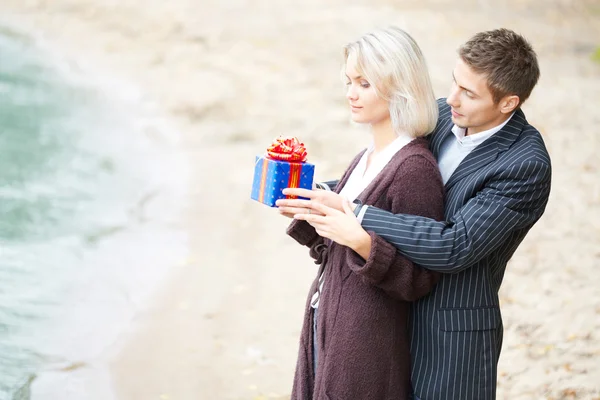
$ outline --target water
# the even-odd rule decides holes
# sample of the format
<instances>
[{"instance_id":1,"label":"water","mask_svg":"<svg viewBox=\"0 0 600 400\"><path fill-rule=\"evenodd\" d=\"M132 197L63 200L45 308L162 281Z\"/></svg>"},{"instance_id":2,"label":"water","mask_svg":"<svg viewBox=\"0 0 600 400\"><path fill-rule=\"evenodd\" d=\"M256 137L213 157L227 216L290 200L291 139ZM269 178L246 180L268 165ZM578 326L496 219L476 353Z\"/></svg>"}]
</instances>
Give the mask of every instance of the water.
<instances>
[{"instance_id":1,"label":"water","mask_svg":"<svg viewBox=\"0 0 600 400\"><path fill-rule=\"evenodd\" d=\"M132 88L96 81L43 52L31 38L0 27L0 400L109 398L110 382L103 364L126 326L141 309L168 270L184 260L186 252L185 234L180 225L180 205L185 194L186 166L176 148L177 136L164 128Z\"/></svg>"}]
</instances>

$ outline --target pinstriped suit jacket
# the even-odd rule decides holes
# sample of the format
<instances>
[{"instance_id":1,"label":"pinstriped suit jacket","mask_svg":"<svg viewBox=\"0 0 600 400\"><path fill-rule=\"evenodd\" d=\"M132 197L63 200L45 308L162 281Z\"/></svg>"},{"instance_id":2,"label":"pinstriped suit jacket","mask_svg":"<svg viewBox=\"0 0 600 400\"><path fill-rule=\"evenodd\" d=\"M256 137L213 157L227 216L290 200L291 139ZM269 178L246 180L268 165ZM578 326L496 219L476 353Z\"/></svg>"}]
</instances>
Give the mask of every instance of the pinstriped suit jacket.
<instances>
[{"instance_id":1,"label":"pinstriped suit jacket","mask_svg":"<svg viewBox=\"0 0 600 400\"><path fill-rule=\"evenodd\" d=\"M539 132L526 121L523 111L518 110L503 128L471 152L461 163L446 184L445 222L439 222L422 217L391 213L369 206L361 223L365 230L374 232L396 246L404 256L423 267L444 273L441 279L430 295L413 304L411 345L412 379L415 393L421 400L495 400L496 390L497 364L501 348L503 331L498 294L507 263L529 230L544 212L550 192L551 168L549 156ZM436 128L430 137L430 148L437 159L442 141L453 133L450 108L442 98L438 103L440 114Z\"/></svg>"}]
</instances>

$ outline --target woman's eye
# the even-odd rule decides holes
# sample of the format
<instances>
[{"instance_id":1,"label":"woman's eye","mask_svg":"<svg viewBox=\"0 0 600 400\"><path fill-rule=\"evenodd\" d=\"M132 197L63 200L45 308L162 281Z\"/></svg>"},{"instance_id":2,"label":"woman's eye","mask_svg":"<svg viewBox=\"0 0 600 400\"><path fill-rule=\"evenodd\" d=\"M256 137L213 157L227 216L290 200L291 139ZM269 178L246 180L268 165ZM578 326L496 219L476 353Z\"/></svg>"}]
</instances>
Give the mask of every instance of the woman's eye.
<instances>
[{"instance_id":1,"label":"woman's eye","mask_svg":"<svg viewBox=\"0 0 600 400\"><path fill-rule=\"evenodd\" d=\"M364 88L369 88L370 86L371 85L367 82L361 82L361 86Z\"/></svg>"},{"instance_id":2,"label":"woman's eye","mask_svg":"<svg viewBox=\"0 0 600 400\"><path fill-rule=\"evenodd\" d=\"M351 84L351 82L349 81L345 83L346 86L350 86Z\"/></svg>"}]
</instances>

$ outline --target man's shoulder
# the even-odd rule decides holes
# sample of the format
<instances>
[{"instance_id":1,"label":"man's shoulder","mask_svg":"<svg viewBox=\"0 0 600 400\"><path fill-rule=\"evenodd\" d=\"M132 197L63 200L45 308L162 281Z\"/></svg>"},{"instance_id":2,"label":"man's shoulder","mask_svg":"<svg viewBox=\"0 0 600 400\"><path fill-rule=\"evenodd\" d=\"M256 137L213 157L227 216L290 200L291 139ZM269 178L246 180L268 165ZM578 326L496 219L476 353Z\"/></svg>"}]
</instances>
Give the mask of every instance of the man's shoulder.
<instances>
[{"instance_id":1,"label":"man's shoulder","mask_svg":"<svg viewBox=\"0 0 600 400\"><path fill-rule=\"evenodd\" d=\"M439 132L447 128L452 124L451 117L451 110L450 106L446 102L446 98L437 98L438 112L438 117L436 125L433 131L428 134L427 138L431 140L433 136L434 136Z\"/></svg>"},{"instance_id":2,"label":"man's shoulder","mask_svg":"<svg viewBox=\"0 0 600 400\"><path fill-rule=\"evenodd\" d=\"M447 98L438 98L437 101L438 109L439 113L438 120L446 120L450 118L451 118L451 107L447 104L446 99Z\"/></svg>"},{"instance_id":3,"label":"man's shoulder","mask_svg":"<svg viewBox=\"0 0 600 400\"><path fill-rule=\"evenodd\" d=\"M521 133L511 148L513 154L521 154L526 155L528 159L532 160L540 161L544 163L550 164L550 157L542 135L537 128L533 126L526 120L524 120Z\"/></svg>"}]
</instances>

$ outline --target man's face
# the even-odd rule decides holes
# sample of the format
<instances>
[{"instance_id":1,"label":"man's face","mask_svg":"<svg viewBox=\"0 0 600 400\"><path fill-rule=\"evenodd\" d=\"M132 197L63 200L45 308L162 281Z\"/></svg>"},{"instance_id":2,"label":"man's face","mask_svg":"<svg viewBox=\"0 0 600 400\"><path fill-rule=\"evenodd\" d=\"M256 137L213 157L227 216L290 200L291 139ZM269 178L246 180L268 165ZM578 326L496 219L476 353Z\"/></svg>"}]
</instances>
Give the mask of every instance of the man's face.
<instances>
[{"instance_id":1,"label":"man's face","mask_svg":"<svg viewBox=\"0 0 600 400\"><path fill-rule=\"evenodd\" d=\"M453 123L460 127L468 129L467 134L475 134L492 128L502 123L507 115L501 111L501 107L502 101L497 104L494 104L493 98L487 84L487 78L483 75L476 73L460 58L459 58L453 71L453 82L450 93L447 99L447 104L451 106L452 118Z\"/></svg>"}]
</instances>

